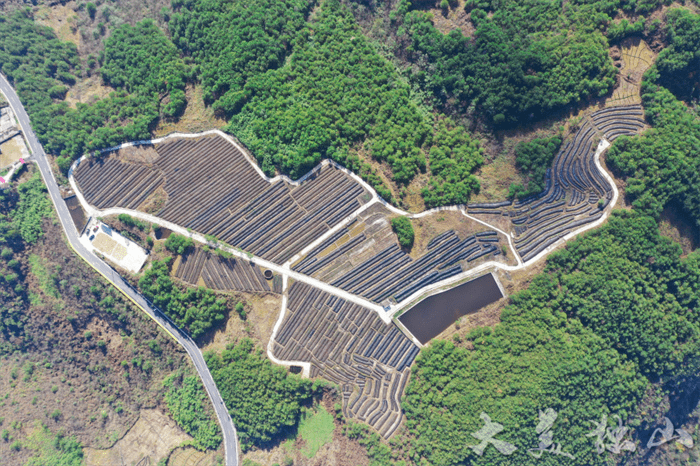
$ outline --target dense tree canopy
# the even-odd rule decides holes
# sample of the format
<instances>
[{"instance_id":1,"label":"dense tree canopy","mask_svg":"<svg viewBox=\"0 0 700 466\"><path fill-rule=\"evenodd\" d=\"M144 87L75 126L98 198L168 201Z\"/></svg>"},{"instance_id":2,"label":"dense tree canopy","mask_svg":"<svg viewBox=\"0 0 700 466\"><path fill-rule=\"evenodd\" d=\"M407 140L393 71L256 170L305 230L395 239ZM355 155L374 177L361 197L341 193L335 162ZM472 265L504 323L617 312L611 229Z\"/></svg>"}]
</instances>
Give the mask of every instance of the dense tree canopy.
<instances>
[{"instance_id":1,"label":"dense tree canopy","mask_svg":"<svg viewBox=\"0 0 700 466\"><path fill-rule=\"evenodd\" d=\"M290 373L283 367L273 365L254 344L251 339L244 339L235 345L231 343L220 355L212 351L205 353L205 359L225 403L237 428L242 450L245 451L254 445L263 445L287 428L294 426L298 421L303 403L310 400L314 392L314 385L309 381Z\"/></svg>"},{"instance_id":2,"label":"dense tree canopy","mask_svg":"<svg viewBox=\"0 0 700 466\"><path fill-rule=\"evenodd\" d=\"M414 81L432 92L439 102L455 107L458 112L471 113L498 126L524 122L541 116L552 110L589 98L602 96L612 89L616 72L608 53L608 39L613 40L644 31L644 20L639 20L631 24L626 20L612 21L620 10L633 14L646 14L659 6L660 0L636 1L604 0L557 2L538 0L468 0L465 7L475 31L469 37L457 28L445 34L434 25L433 16L424 9L437 6L437 0L401 0L391 16L399 26L397 32L402 47L408 45L408 57L421 69L413 75Z\"/></svg>"},{"instance_id":3,"label":"dense tree canopy","mask_svg":"<svg viewBox=\"0 0 700 466\"><path fill-rule=\"evenodd\" d=\"M611 167L619 174L627 179L626 194L633 200L634 206L654 215L659 215L664 207L672 203L681 207L695 224L700 226L700 143L700 118L691 111L668 90L653 82L658 75L656 69L652 68L647 75L647 80L643 86L643 101L646 118L653 127L640 136L632 138L619 138L608 151L607 159Z\"/></svg>"},{"instance_id":4,"label":"dense tree canopy","mask_svg":"<svg viewBox=\"0 0 700 466\"><path fill-rule=\"evenodd\" d=\"M30 179L18 186L19 200L17 207L11 214L17 228L22 238L27 244L34 244L43 233L43 218L50 217L53 213L53 206L47 194L47 190L38 171L36 171Z\"/></svg>"},{"instance_id":5,"label":"dense tree canopy","mask_svg":"<svg viewBox=\"0 0 700 466\"><path fill-rule=\"evenodd\" d=\"M150 96L156 100L161 95L169 94L170 102L162 109L165 116L175 116L182 112L186 104L184 88L191 72L184 64L176 47L151 20L143 20L134 27L125 24L114 30L105 44L103 63L100 71L103 81L114 88L124 88L127 92Z\"/></svg>"},{"instance_id":6,"label":"dense tree canopy","mask_svg":"<svg viewBox=\"0 0 700 466\"><path fill-rule=\"evenodd\" d=\"M431 14L419 10L409 11L412 2L404 0L399 5L395 18L405 22L401 32L407 35L417 63L429 64L430 72L426 69L416 75L416 79L432 91L439 100L457 99L465 110L471 104L476 104L485 117L497 125L519 122L591 96L600 96L608 92L614 84L615 69L608 55L608 43L598 28L606 24L615 10L614 2L602 1L590 3L568 2L565 7L561 2L527 0L467 2L471 20L476 29L472 37L465 37L458 28L444 35L433 24Z\"/></svg>"},{"instance_id":7,"label":"dense tree canopy","mask_svg":"<svg viewBox=\"0 0 700 466\"><path fill-rule=\"evenodd\" d=\"M669 45L660 52L656 62L656 68L659 74L657 82L670 90L678 97L685 100L697 100L700 96L700 78L697 73L700 68L700 16L684 9L669 9L666 15L666 31Z\"/></svg>"},{"instance_id":8,"label":"dense tree canopy","mask_svg":"<svg viewBox=\"0 0 700 466\"><path fill-rule=\"evenodd\" d=\"M149 138L153 127L161 112L159 94L170 92L168 103L162 109L164 116L175 115L181 111L185 104L183 88L188 72L181 59L175 55L176 50L160 30L149 19L133 27L123 24L105 43L104 80L118 89L107 97L91 104L78 103L73 109L63 100L69 86L75 84L81 72L76 47L72 44L59 41L52 30L34 23L28 13L21 12L9 17L0 17L0 63L3 72L11 80L28 111L35 131L47 152L62 156L56 161L63 170L70 166L70 160L89 151L112 146L125 141Z\"/></svg>"},{"instance_id":9,"label":"dense tree canopy","mask_svg":"<svg viewBox=\"0 0 700 466\"><path fill-rule=\"evenodd\" d=\"M467 204L471 194L479 191L480 184L477 178L471 173L483 163L483 150L477 140L473 138L460 126L455 125L450 119L445 118L437 122L429 159L431 176L429 184L421 191L427 207L435 207L443 205L450 205Z\"/></svg>"},{"instance_id":10,"label":"dense tree canopy","mask_svg":"<svg viewBox=\"0 0 700 466\"><path fill-rule=\"evenodd\" d=\"M179 426L194 438L195 446L201 449L216 449L222 442L220 429L212 414L208 413L205 408L210 403L201 381L197 375L184 375L180 372L170 376L163 381L163 385L168 389L164 396L169 411Z\"/></svg>"},{"instance_id":11,"label":"dense tree canopy","mask_svg":"<svg viewBox=\"0 0 700 466\"><path fill-rule=\"evenodd\" d=\"M168 25L175 44L186 54L192 57L201 69L201 80L205 89L205 102L214 104L215 108L229 115L240 110L249 93L244 88L249 79L281 66L289 53L298 31L304 28L306 16L314 2L307 0L260 0L244 1L206 0L175 0L171 3L176 11L171 18Z\"/></svg>"},{"instance_id":12,"label":"dense tree canopy","mask_svg":"<svg viewBox=\"0 0 700 466\"><path fill-rule=\"evenodd\" d=\"M240 113L234 116L229 127L253 152L269 174L275 165L293 177L301 176L326 156L344 163L351 146L367 141L366 148L376 160L387 162L392 169L394 180L404 184L426 169L425 155L420 149L431 131L430 125L411 101L407 86L400 81L393 66L378 54L362 34L351 14L335 0L326 0L308 25L297 37L297 44L287 66L249 80L245 90L251 97Z\"/></svg>"},{"instance_id":13,"label":"dense tree canopy","mask_svg":"<svg viewBox=\"0 0 700 466\"><path fill-rule=\"evenodd\" d=\"M405 216L399 216L391 219L392 230L396 233L399 244L404 248L410 250L413 245L415 236L412 224L409 218Z\"/></svg>"},{"instance_id":14,"label":"dense tree canopy","mask_svg":"<svg viewBox=\"0 0 700 466\"><path fill-rule=\"evenodd\" d=\"M541 193L546 187L545 183L547 170L550 169L555 158L563 141L560 135L549 138L536 138L530 141L524 141L519 143L515 148L516 166L522 174L526 176L528 181L526 186L518 185L510 185L510 196L516 196L520 198L524 198L533 194Z\"/></svg>"},{"instance_id":15,"label":"dense tree canopy","mask_svg":"<svg viewBox=\"0 0 700 466\"><path fill-rule=\"evenodd\" d=\"M575 462L563 457L544 457L537 464L606 464L607 458L597 455L589 434L592 420L598 421L602 414L619 414L624 419L634 412L648 382L696 373L700 363L697 358L699 339L697 308L700 297L700 254L696 253L681 261L679 246L659 235L656 222L650 217L624 211L612 217L606 226L573 242L550 258L545 272L535 278L527 289L513 296L511 303L503 312L498 326L474 330L469 337L473 350L437 340L421 352L406 393L407 426L418 455L426 457L432 464L535 464L527 449L537 447L538 411L552 408L560 414L553 428L555 442L561 443L564 451L576 456ZM479 416L482 411L506 428L498 437L519 447L511 457L502 456L492 446L479 458L468 446L479 443L469 435L483 426Z\"/></svg>"}]
</instances>

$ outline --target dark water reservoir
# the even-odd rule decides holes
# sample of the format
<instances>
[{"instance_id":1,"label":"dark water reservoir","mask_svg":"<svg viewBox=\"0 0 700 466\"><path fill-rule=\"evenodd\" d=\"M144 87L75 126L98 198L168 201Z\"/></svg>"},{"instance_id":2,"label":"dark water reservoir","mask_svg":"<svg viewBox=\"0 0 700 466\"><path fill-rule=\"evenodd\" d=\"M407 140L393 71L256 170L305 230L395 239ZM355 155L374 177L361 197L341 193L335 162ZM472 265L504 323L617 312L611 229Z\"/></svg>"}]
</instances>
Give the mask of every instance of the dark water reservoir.
<instances>
[{"instance_id":1,"label":"dark water reservoir","mask_svg":"<svg viewBox=\"0 0 700 466\"><path fill-rule=\"evenodd\" d=\"M400 321L423 345L438 335L463 315L472 313L487 305L497 301L503 297L502 293L492 274L487 274L449 290L429 297L421 302L399 317Z\"/></svg>"}]
</instances>

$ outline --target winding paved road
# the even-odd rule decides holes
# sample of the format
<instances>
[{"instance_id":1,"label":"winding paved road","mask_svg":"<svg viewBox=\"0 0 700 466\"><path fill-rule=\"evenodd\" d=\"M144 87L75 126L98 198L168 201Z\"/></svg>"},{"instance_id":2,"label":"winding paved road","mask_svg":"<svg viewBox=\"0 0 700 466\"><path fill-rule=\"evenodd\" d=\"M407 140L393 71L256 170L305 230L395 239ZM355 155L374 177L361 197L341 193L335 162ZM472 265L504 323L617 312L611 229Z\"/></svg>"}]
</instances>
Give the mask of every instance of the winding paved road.
<instances>
[{"instance_id":1,"label":"winding paved road","mask_svg":"<svg viewBox=\"0 0 700 466\"><path fill-rule=\"evenodd\" d=\"M78 239L78 234L66 205L61 196L47 156L32 129L29 118L16 93L4 75L0 75L0 90L5 96L16 116L22 129L32 154L29 160L37 163L69 243L76 253L86 261L154 320L184 348L192 360L197 371L211 400L218 419L222 428L227 466L238 466L238 442L235 427L199 349L192 339L175 325L172 321L134 289L113 269L84 247Z\"/></svg>"}]
</instances>

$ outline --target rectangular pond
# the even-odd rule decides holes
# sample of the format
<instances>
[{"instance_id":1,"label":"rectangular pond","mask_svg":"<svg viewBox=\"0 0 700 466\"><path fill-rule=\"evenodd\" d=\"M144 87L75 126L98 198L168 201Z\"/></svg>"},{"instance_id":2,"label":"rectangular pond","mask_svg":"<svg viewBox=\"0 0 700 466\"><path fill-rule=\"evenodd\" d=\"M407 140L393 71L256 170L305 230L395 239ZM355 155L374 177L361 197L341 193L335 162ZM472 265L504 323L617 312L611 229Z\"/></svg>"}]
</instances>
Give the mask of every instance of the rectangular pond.
<instances>
[{"instance_id":1,"label":"rectangular pond","mask_svg":"<svg viewBox=\"0 0 700 466\"><path fill-rule=\"evenodd\" d=\"M487 305L497 301L504 296L493 274L485 275L446 291L430 296L400 316L399 320L423 345L443 331L463 315L472 313Z\"/></svg>"}]
</instances>

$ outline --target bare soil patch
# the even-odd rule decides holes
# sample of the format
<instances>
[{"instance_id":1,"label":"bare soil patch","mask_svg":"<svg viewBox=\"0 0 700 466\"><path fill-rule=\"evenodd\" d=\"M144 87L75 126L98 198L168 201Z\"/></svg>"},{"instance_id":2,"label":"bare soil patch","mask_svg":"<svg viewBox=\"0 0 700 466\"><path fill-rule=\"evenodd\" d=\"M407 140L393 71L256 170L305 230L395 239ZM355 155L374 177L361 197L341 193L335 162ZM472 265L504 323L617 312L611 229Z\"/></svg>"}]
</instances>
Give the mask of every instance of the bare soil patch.
<instances>
[{"instance_id":1,"label":"bare soil patch","mask_svg":"<svg viewBox=\"0 0 700 466\"><path fill-rule=\"evenodd\" d=\"M215 452L202 452L190 447L184 447L180 448L176 448L170 455L167 462L167 466L213 466L221 463L219 461L222 455Z\"/></svg>"},{"instance_id":2,"label":"bare soil patch","mask_svg":"<svg viewBox=\"0 0 700 466\"><path fill-rule=\"evenodd\" d=\"M6 141L0 145L0 167L6 167L16 162L21 158L28 157L29 154L23 138L20 134Z\"/></svg>"},{"instance_id":3,"label":"bare soil patch","mask_svg":"<svg viewBox=\"0 0 700 466\"><path fill-rule=\"evenodd\" d=\"M85 227L87 220L85 213L77 197L74 195L64 199L65 202L69 210L70 214L75 226L79 234L82 230Z\"/></svg>"}]
</instances>

